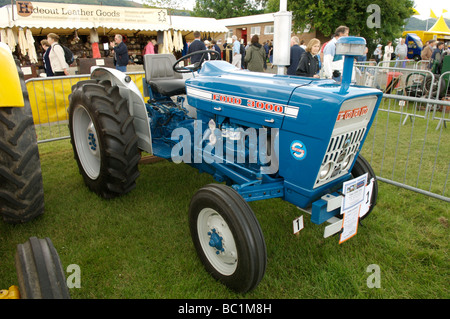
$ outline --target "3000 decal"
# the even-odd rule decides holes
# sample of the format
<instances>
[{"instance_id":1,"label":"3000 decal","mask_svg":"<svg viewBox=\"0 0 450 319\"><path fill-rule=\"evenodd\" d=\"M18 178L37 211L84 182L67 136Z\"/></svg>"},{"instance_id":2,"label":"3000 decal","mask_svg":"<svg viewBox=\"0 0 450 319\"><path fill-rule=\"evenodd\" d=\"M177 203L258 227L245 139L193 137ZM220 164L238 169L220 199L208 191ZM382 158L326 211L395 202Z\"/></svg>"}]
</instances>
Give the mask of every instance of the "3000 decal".
<instances>
[{"instance_id":1,"label":"3000 decal","mask_svg":"<svg viewBox=\"0 0 450 319\"><path fill-rule=\"evenodd\" d=\"M236 105L241 106L258 109L264 111L272 112L280 114L284 114L284 108L282 105L261 101L251 99L247 99L245 104L242 98L225 95L218 94L214 93L213 96L213 100L228 104Z\"/></svg>"},{"instance_id":2,"label":"3000 decal","mask_svg":"<svg viewBox=\"0 0 450 319\"><path fill-rule=\"evenodd\" d=\"M206 100L210 100L217 103L221 103L233 106L248 108L277 115L282 115L293 118L297 117L299 111L299 107L279 104L270 102L247 98L217 93L192 87L187 85L187 92L188 96L195 98Z\"/></svg>"}]
</instances>

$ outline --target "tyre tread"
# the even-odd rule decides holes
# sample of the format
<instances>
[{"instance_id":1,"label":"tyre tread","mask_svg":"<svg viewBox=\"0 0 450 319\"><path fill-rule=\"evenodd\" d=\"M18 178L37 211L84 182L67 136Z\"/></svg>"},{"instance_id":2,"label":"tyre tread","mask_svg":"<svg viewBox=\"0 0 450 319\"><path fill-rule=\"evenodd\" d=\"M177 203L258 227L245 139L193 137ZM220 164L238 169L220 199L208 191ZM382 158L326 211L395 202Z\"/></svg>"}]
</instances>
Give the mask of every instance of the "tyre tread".
<instances>
[{"instance_id":1,"label":"tyre tread","mask_svg":"<svg viewBox=\"0 0 450 319\"><path fill-rule=\"evenodd\" d=\"M62 265L57 252L53 244L49 238L41 239L32 236L27 242L18 245L15 258L15 262L21 297L24 299L70 299L70 294L66 282Z\"/></svg>"},{"instance_id":2,"label":"tyre tread","mask_svg":"<svg viewBox=\"0 0 450 319\"><path fill-rule=\"evenodd\" d=\"M24 101L24 107L12 107L0 108L0 214L6 222L15 224L27 222L44 213L44 196L42 174L39 153L31 108L27 91L22 72L19 66L17 65Z\"/></svg>"}]
</instances>

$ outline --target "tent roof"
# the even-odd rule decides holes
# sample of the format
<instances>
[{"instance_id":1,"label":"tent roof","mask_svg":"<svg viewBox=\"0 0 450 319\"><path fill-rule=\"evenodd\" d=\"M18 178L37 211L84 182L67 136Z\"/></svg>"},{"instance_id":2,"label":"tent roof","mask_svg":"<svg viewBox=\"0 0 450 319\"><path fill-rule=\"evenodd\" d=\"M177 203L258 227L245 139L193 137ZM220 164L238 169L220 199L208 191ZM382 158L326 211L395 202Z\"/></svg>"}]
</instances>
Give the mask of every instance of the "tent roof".
<instances>
[{"instance_id":1,"label":"tent roof","mask_svg":"<svg viewBox=\"0 0 450 319\"><path fill-rule=\"evenodd\" d=\"M163 31L171 29L169 23L130 23L106 21L98 21L100 20L93 21L90 19L84 19L84 20L71 17L70 16L66 19L59 16L54 19L30 19L26 17L22 17L17 14L16 7L12 13L11 5L7 5L0 8L0 28L8 28L18 27L45 30L47 31L52 30L59 31L81 29L103 28L110 30L125 30L148 31Z\"/></svg>"},{"instance_id":2,"label":"tent roof","mask_svg":"<svg viewBox=\"0 0 450 319\"><path fill-rule=\"evenodd\" d=\"M139 32L140 34L151 33L158 31L165 31L170 29L191 32L195 31L217 33L224 33L228 31L225 25L219 20L212 18L202 18L186 16L173 16L167 17L166 23L131 23L107 21L91 21L87 19L74 19L76 18L64 19L60 18L56 19L31 19L24 17L18 16L16 9L14 9L14 21L12 18L13 14L11 9L11 5L7 5L0 8L0 28L26 27L32 29L34 33L38 32L43 34L51 32L60 33L72 32L74 30L89 30L93 28L104 30L109 33L122 30Z\"/></svg>"},{"instance_id":3,"label":"tent roof","mask_svg":"<svg viewBox=\"0 0 450 319\"><path fill-rule=\"evenodd\" d=\"M445 33L450 33L450 29L447 25L443 17L443 15L441 15L434 25L428 30L428 32Z\"/></svg>"}]
</instances>

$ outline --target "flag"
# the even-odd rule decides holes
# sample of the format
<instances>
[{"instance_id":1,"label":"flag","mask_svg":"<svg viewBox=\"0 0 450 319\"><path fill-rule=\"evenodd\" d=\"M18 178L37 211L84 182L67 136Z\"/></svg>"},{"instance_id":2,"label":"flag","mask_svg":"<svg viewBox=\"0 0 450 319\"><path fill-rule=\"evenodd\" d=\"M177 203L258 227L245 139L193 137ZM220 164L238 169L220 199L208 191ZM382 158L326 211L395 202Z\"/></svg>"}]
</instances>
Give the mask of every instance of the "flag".
<instances>
[{"instance_id":1,"label":"flag","mask_svg":"<svg viewBox=\"0 0 450 319\"><path fill-rule=\"evenodd\" d=\"M430 17L433 18L437 19L437 17L431 9L430 10Z\"/></svg>"},{"instance_id":2,"label":"flag","mask_svg":"<svg viewBox=\"0 0 450 319\"><path fill-rule=\"evenodd\" d=\"M412 8L413 12L413 15L420 15L420 13L414 8Z\"/></svg>"},{"instance_id":3,"label":"flag","mask_svg":"<svg viewBox=\"0 0 450 319\"><path fill-rule=\"evenodd\" d=\"M449 11L445 10L447 9L443 9L442 15L443 14Z\"/></svg>"}]
</instances>

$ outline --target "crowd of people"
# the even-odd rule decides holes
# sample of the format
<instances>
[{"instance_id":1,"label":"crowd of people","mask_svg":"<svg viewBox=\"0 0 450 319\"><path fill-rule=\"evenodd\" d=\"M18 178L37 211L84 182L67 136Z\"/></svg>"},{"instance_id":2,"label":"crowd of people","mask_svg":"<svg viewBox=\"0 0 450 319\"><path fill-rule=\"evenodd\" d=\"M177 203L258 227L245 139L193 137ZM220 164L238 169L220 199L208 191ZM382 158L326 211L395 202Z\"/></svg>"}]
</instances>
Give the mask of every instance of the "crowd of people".
<instances>
[{"instance_id":1,"label":"crowd of people","mask_svg":"<svg viewBox=\"0 0 450 319\"><path fill-rule=\"evenodd\" d=\"M44 68L47 76L60 76L69 75L69 66L66 61L63 47L59 43L59 36L54 33L48 33L47 38L41 41L41 45L44 49L43 60L44 64Z\"/></svg>"},{"instance_id":2,"label":"crowd of people","mask_svg":"<svg viewBox=\"0 0 450 319\"><path fill-rule=\"evenodd\" d=\"M290 63L287 67L287 75L295 75L316 78L324 78L340 80L343 67L343 56L336 55L336 43L339 38L349 34L349 28L345 26L340 26L336 30L332 39L321 46L321 42L316 38L311 39L307 44L296 36L291 37L290 58ZM238 68L247 69L254 72L263 72L268 69L268 64L273 69L273 46L272 41L268 40L263 44L259 42L259 35L253 35L249 44L245 47L234 34L230 43L225 43L223 49L229 49L231 53L230 59L224 55L224 59L228 61ZM220 52L220 48L216 43L207 41L201 41L199 34L194 41L190 44L188 53L192 53L200 50L209 49L215 50ZM191 59L191 64L197 61Z\"/></svg>"},{"instance_id":3,"label":"crowd of people","mask_svg":"<svg viewBox=\"0 0 450 319\"><path fill-rule=\"evenodd\" d=\"M62 45L59 42L59 36L54 33L49 33L46 39L41 40L40 44L44 50L43 59L45 72L47 77L54 76L60 76L69 75L69 65L65 57L65 52ZM128 49L126 45L123 41L122 35L116 34L114 38L114 41L110 42L110 50L113 55L114 59L115 68L123 72L127 72L127 67L129 60Z\"/></svg>"},{"instance_id":4,"label":"crowd of people","mask_svg":"<svg viewBox=\"0 0 450 319\"><path fill-rule=\"evenodd\" d=\"M291 37L290 58L290 64L287 68L287 75L296 75L317 78L321 77L338 79L343 66L343 57L335 55L335 48L337 39L342 36L348 36L349 28L341 25L336 31L335 36L321 47L320 40L313 38L306 44L296 36ZM223 55L224 60L228 60L232 64L238 68L247 69L254 72L263 72L268 69L268 65L273 68L273 42L269 40L261 44L258 35L253 35L250 42L245 47L234 34L231 39L231 43L225 43L222 50L230 49L231 57ZM199 34L194 34L195 39L189 46L188 53L192 53L201 50L209 49L221 52L220 47L213 41L202 41ZM191 63L198 62L191 58ZM322 77L319 73L323 70Z\"/></svg>"},{"instance_id":5,"label":"crowd of people","mask_svg":"<svg viewBox=\"0 0 450 319\"><path fill-rule=\"evenodd\" d=\"M388 41L386 46L383 48L382 44L378 44L376 48L373 53L373 56L377 64L382 61L384 66L389 66L390 60L402 60L402 61L407 59L408 48L405 42L405 38L402 38L399 44L394 48L392 44L392 41Z\"/></svg>"},{"instance_id":6,"label":"crowd of people","mask_svg":"<svg viewBox=\"0 0 450 319\"><path fill-rule=\"evenodd\" d=\"M426 42L426 44L422 50L421 55L422 60L427 60L431 62L428 65L428 67L433 73L437 74L441 74L444 56L450 55L450 49L449 45L441 41L437 41L433 39Z\"/></svg>"},{"instance_id":7,"label":"crowd of people","mask_svg":"<svg viewBox=\"0 0 450 319\"><path fill-rule=\"evenodd\" d=\"M450 54L450 49L447 43L433 39L426 42L421 52L421 61L428 61L428 64L423 64L423 66L437 74L441 73L444 56ZM373 53L374 58L377 64L381 61L383 66L390 66L389 61L396 60L394 67L400 66L405 67L408 52L408 48L404 38L402 38L399 43L394 49L390 40L383 50L383 46L379 43Z\"/></svg>"},{"instance_id":8,"label":"crowd of people","mask_svg":"<svg viewBox=\"0 0 450 319\"><path fill-rule=\"evenodd\" d=\"M343 56L336 55L336 43L340 37L349 36L349 28L345 26L339 26L331 39L323 44L315 37L306 44L296 36L291 37L290 58L290 63L287 67L287 75L295 75L307 77L331 79L340 81L343 68ZM215 41L201 40L201 32L194 32L195 39L189 45L187 54L202 50L216 50L218 55L238 68L247 69L254 72L264 72L269 66L273 69L273 46L272 41L268 40L262 45L259 41L259 35L253 35L249 44L245 47L236 35L232 36L231 43L225 43L222 48ZM49 33L46 40L42 40L41 44L44 49L44 65L47 76L55 76L68 75L69 66L65 60L63 47L58 43L59 37L53 33ZM390 61L395 60L401 62L404 68L407 58L408 48L403 37L394 49L392 41L388 41L386 45L378 44L372 56L377 64L382 61L384 66L389 66ZM428 68L435 73L440 73L444 56L450 53L449 45L435 40L431 40L426 43L421 53L422 60L430 61ZM121 34L116 34L110 45L116 69L126 72L129 59L127 47L123 41ZM143 54L156 54L155 46L157 45L155 39L150 39L144 50ZM191 57L190 63L197 63L202 55L195 55ZM366 46L365 55L357 58L358 61L366 61L368 50Z\"/></svg>"}]
</instances>

